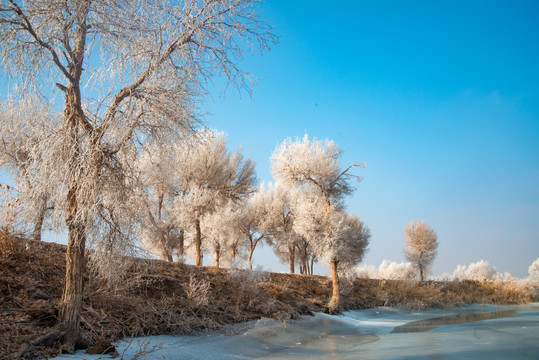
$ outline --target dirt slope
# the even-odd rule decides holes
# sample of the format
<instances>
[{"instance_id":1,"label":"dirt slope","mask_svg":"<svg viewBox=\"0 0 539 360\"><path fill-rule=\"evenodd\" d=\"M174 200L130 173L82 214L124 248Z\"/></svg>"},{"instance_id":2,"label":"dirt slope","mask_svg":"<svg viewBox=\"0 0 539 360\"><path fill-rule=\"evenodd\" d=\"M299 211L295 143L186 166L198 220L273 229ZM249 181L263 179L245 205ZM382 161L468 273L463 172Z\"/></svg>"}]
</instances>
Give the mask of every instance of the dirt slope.
<instances>
[{"instance_id":1,"label":"dirt slope","mask_svg":"<svg viewBox=\"0 0 539 360\"><path fill-rule=\"evenodd\" d=\"M85 340L79 345L84 346L101 341L112 341L122 337L163 334L185 334L219 328L223 324L237 323L269 316L284 321L327 309L325 305L330 297L331 281L325 277L255 272L192 266L155 260L136 260L132 261L128 277L112 289L95 279L87 279L81 323ZM65 249L62 245L13 238L0 244L0 359L45 357L55 353L56 347L33 346L32 341L51 331L55 323L62 290L65 267ZM507 303L528 302L534 300L530 295L501 283L423 283L357 279L343 282L343 310L385 306L403 306L411 308L445 307L474 303Z\"/></svg>"}]
</instances>

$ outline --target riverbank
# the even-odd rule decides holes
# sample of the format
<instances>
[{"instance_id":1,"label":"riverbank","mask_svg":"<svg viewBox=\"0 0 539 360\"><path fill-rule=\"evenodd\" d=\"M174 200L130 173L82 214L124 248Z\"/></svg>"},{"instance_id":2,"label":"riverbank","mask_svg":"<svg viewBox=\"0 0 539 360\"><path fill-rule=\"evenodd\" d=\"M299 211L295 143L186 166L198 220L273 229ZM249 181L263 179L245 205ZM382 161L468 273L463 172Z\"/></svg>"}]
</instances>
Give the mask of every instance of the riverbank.
<instances>
[{"instance_id":1,"label":"riverbank","mask_svg":"<svg viewBox=\"0 0 539 360\"><path fill-rule=\"evenodd\" d=\"M340 316L318 313L285 323L266 318L238 325L226 326L227 331L213 332L196 336L168 336L164 335L123 340L115 343L118 353L125 359L143 358L147 360L174 359L190 360L203 359L211 360L268 359L276 360L375 359L456 359L536 359L539 352L539 303L517 305L471 305L453 308L422 311L408 311L404 309L387 307L343 312ZM91 360L106 359L110 356L89 355L81 351L73 355L59 355L57 360Z\"/></svg>"},{"instance_id":2,"label":"riverbank","mask_svg":"<svg viewBox=\"0 0 539 360\"><path fill-rule=\"evenodd\" d=\"M325 277L199 267L161 261L137 259L129 262L128 276L111 288L95 278L89 277L86 283L81 325L85 340L80 346L123 338L172 334L188 334L216 329L228 324L236 324L263 318L269 318L284 322L317 312L327 312L326 304L331 294L331 280ZM0 260L0 290L1 294L0 331L3 335L0 347L0 358L12 358L18 355L27 358L55 355L55 347L32 346L31 342L50 331L55 323L65 275L65 245L25 240L11 245L11 251L3 245ZM342 282L342 310L351 310L393 306L415 309L445 308L470 304L493 304L524 303L537 301L537 296L512 283L494 282L479 283L475 282L452 283L395 281L364 279L353 279Z\"/></svg>"}]
</instances>

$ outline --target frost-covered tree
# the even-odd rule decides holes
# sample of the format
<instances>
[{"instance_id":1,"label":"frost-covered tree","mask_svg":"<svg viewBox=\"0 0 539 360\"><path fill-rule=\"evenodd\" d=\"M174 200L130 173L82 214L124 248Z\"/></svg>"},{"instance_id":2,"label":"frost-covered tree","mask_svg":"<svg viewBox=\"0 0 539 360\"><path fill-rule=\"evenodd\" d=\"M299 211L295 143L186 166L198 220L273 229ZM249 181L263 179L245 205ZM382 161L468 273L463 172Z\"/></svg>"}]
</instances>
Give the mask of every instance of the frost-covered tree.
<instances>
[{"instance_id":1,"label":"frost-covered tree","mask_svg":"<svg viewBox=\"0 0 539 360\"><path fill-rule=\"evenodd\" d=\"M215 259L215 266L218 267L224 262L229 263L236 257L239 245L239 238L238 229L235 223L237 215L243 204L230 201L224 205L217 207L215 211L207 215L202 219L203 231L206 235L207 241L206 247L210 249L214 253Z\"/></svg>"},{"instance_id":2,"label":"frost-covered tree","mask_svg":"<svg viewBox=\"0 0 539 360\"><path fill-rule=\"evenodd\" d=\"M375 279L379 278L378 269L373 265L362 264L364 265L357 266L355 270L355 273L356 277L360 278L364 278Z\"/></svg>"},{"instance_id":3,"label":"frost-covered tree","mask_svg":"<svg viewBox=\"0 0 539 360\"><path fill-rule=\"evenodd\" d=\"M419 273L420 281L424 281L425 275L429 273L431 265L437 254L437 250L438 245L436 232L430 228L428 224L423 221L413 221L405 226L404 230L405 240L404 238L405 246L404 250L406 259L414 265Z\"/></svg>"},{"instance_id":4,"label":"frost-covered tree","mask_svg":"<svg viewBox=\"0 0 539 360\"><path fill-rule=\"evenodd\" d=\"M477 261L479 262L469 264L466 274L466 280L485 281L491 281L496 279L498 272L495 267L491 266L489 262L484 260Z\"/></svg>"},{"instance_id":5,"label":"frost-covered tree","mask_svg":"<svg viewBox=\"0 0 539 360\"><path fill-rule=\"evenodd\" d=\"M41 146L42 140L48 137L54 137L59 128L60 116L53 113L48 105L41 103L39 98L33 97L28 97L17 100L11 99L0 105L0 168L9 172L16 185L12 190L12 195L16 197L19 208L18 215L33 223L32 235L34 240L40 241L47 211L51 209L53 204L49 201L50 195L50 190L41 186L35 186L34 177L35 168L43 158L47 156L48 149Z\"/></svg>"},{"instance_id":6,"label":"frost-covered tree","mask_svg":"<svg viewBox=\"0 0 539 360\"><path fill-rule=\"evenodd\" d=\"M341 203L345 195L351 195L354 189L351 185L351 180L357 181L361 178L348 172L354 167L363 166L358 163L353 164L342 170L340 164L340 158L343 152L333 141L327 140L325 142L315 139L310 140L307 134L301 139L287 139L275 149L271 156L271 171L276 180L286 186L304 186L316 188L324 202L327 209L331 206Z\"/></svg>"},{"instance_id":7,"label":"frost-covered tree","mask_svg":"<svg viewBox=\"0 0 539 360\"><path fill-rule=\"evenodd\" d=\"M253 187L256 180L253 161L248 158L244 158L241 150L231 153L226 146L226 136L221 132L205 129L192 137L191 141L183 143L178 151L180 157L178 171L183 193L176 205L176 212L184 228L194 228L195 255L196 265L201 267L203 259L203 250L201 226L202 218L216 210L217 206L223 206L229 201L239 201L253 191Z\"/></svg>"},{"instance_id":8,"label":"frost-covered tree","mask_svg":"<svg viewBox=\"0 0 539 360\"><path fill-rule=\"evenodd\" d=\"M503 277L503 275L499 273L495 267L491 266L489 262L484 260L479 261L474 263L470 263L467 268L465 265L458 265L454 271L451 277L452 280L462 281L462 280L485 281L490 281L498 279Z\"/></svg>"},{"instance_id":9,"label":"frost-covered tree","mask_svg":"<svg viewBox=\"0 0 539 360\"><path fill-rule=\"evenodd\" d=\"M416 278L417 274L416 270L413 264L409 262L398 263L384 259L379 267L378 274L381 279L394 280L412 280Z\"/></svg>"},{"instance_id":10,"label":"frost-covered tree","mask_svg":"<svg viewBox=\"0 0 539 360\"><path fill-rule=\"evenodd\" d=\"M48 155L34 171L38 188L53 180L57 193L52 195L57 213L62 214L68 234L68 246L66 256L66 282L59 306L58 327L66 351L71 352L78 337L82 302L86 240L99 247L103 236L118 228L114 222L129 223L117 209L125 204L125 190L130 181L126 164L138 149L180 131L191 123L197 101L202 99L208 79L218 73L240 88L248 87L253 79L236 66L247 46L257 43L264 49L275 39L270 29L257 14L254 0L190 1L174 1L40 0L30 1L2 0L0 7L0 58L7 74L15 79L17 91L38 92L46 97L56 87L64 97L56 105L64 110L61 129L55 141L43 142L49 149ZM103 246L111 246L110 237Z\"/></svg>"},{"instance_id":11,"label":"frost-covered tree","mask_svg":"<svg viewBox=\"0 0 539 360\"><path fill-rule=\"evenodd\" d=\"M328 304L328 308L332 312L337 310L340 300L340 287L339 272L343 272L358 264L362 259L367 247L370 236L370 231L355 215L345 213L341 207L331 206L327 208L324 200L311 191L307 193L303 200L297 202L296 218L294 225L297 232L306 238L318 258L330 267L333 287L332 296Z\"/></svg>"},{"instance_id":12,"label":"frost-covered tree","mask_svg":"<svg viewBox=\"0 0 539 360\"><path fill-rule=\"evenodd\" d=\"M296 234L293 228L293 219L292 198L298 193L290 188L286 187L279 183L273 184L269 183L267 191L267 199L268 217L267 222L271 223L270 235L272 240L272 244L273 250L277 257L284 263L288 262L290 266L290 273L294 273L295 269L295 265L297 241L300 237Z\"/></svg>"},{"instance_id":13,"label":"frost-covered tree","mask_svg":"<svg viewBox=\"0 0 539 360\"><path fill-rule=\"evenodd\" d=\"M273 175L278 182L291 187L296 186L301 188L307 194L304 200L297 202L298 214L294 226L297 232L306 237L318 257L330 265L333 285L332 297L328 305L331 311L336 310L339 304L339 284L338 271L339 264L343 265L359 261L369 240L368 231L356 233L355 237L345 229L352 229L354 220L344 213L342 203L344 196L352 193L351 180L359 180L359 177L350 173L350 169L361 165L356 163L342 169L340 162L340 157L343 151L332 141L323 142L315 139L310 140L306 134L303 139L292 140L288 139L276 148L271 157L271 168ZM356 227L361 223L357 220Z\"/></svg>"},{"instance_id":14,"label":"frost-covered tree","mask_svg":"<svg viewBox=\"0 0 539 360\"><path fill-rule=\"evenodd\" d=\"M304 236L298 236L295 242L294 242L296 250L297 257L299 264L299 268L300 274L304 274L313 275L314 267L314 263L318 262L318 258L313 248Z\"/></svg>"},{"instance_id":15,"label":"frost-covered tree","mask_svg":"<svg viewBox=\"0 0 539 360\"><path fill-rule=\"evenodd\" d=\"M384 259L377 269L374 265L364 265L356 267L355 272L356 276L360 278L382 279L393 280L414 280L417 276L417 272L413 264L406 262L399 263Z\"/></svg>"},{"instance_id":16,"label":"frost-covered tree","mask_svg":"<svg viewBox=\"0 0 539 360\"><path fill-rule=\"evenodd\" d=\"M176 152L176 146L169 144L163 150L159 144L154 144L147 149L144 149L137 160L136 165L138 171L139 184L136 195L137 205L140 210L139 218L141 236L145 247L157 254L164 260L173 261L173 254L177 253L182 257L184 242L184 231L178 225L174 211L175 201L182 190L178 175L178 167Z\"/></svg>"},{"instance_id":17,"label":"frost-covered tree","mask_svg":"<svg viewBox=\"0 0 539 360\"><path fill-rule=\"evenodd\" d=\"M263 182L257 190L253 193L245 204L236 214L236 219L234 224L241 236L241 242L248 252L248 260L249 268L252 269L252 258L255 250L259 243L266 242L271 244L271 238L270 234L273 226L273 220L271 216L272 212L273 198L274 193L267 189Z\"/></svg>"},{"instance_id":18,"label":"frost-covered tree","mask_svg":"<svg viewBox=\"0 0 539 360\"><path fill-rule=\"evenodd\" d=\"M532 280L539 281L539 258L537 258L530 266L528 269L528 271L529 275Z\"/></svg>"}]
</instances>

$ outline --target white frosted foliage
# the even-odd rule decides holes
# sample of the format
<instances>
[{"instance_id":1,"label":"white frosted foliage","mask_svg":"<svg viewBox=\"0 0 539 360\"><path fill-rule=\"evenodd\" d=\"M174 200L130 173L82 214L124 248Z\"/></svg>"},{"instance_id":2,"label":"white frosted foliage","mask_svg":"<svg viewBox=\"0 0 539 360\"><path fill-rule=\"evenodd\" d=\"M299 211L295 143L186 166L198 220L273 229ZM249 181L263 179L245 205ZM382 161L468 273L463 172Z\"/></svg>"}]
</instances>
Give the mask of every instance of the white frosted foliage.
<instances>
[{"instance_id":1,"label":"white frosted foliage","mask_svg":"<svg viewBox=\"0 0 539 360\"><path fill-rule=\"evenodd\" d=\"M539 258L538 258L529 266L528 271L530 278L534 280L539 281Z\"/></svg>"}]
</instances>

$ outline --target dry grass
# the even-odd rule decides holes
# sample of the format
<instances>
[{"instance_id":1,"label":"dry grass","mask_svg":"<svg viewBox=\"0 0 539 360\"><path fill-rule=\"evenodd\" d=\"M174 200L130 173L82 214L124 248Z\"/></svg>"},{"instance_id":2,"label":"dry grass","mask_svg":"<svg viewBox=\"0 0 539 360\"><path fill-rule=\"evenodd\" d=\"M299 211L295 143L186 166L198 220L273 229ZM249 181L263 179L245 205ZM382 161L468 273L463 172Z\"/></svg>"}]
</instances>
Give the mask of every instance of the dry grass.
<instances>
[{"instance_id":1,"label":"dry grass","mask_svg":"<svg viewBox=\"0 0 539 360\"><path fill-rule=\"evenodd\" d=\"M325 305L330 297L331 281L326 277L231 270L192 266L155 260L136 260L130 262L127 276L122 283L110 288L98 278L89 278L87 282L81 321L82 330L88 342L109 341L137 336L164 334L183 334L220 328L224 324L237 323L267 317L285 321L318 311L327 311ZM2 295L0 302L0 332L3 336L0 346L0 359L14 358L23 346L25 358L46 357L56 350L29 346L31 341L50 331L55 324L59 300L61 296L65 271L65 247L60 245L13 238L0 239L0 291ZM342 280L343 310L360 309L382 306L396 306L418 309L455 306L474 303L519 303L539 300L537 291L515 283L492 282L480 283L471 281L442 283L433 282L421 283L406 281L385 281L366 279Z\"/></svg>"},{"instance_id":2,"label":"dry grass","mask_svg":"<svg viewBox=\"0 0 539 360\"><path fill-rule=\"evenodd\" d=\"M24 243L21 236L18 236L9 231L6 227L0 227L0 259L5 261L8 260L12 260L16 259L23 254L24 250Z\"/></svg>"}]
</instances>

